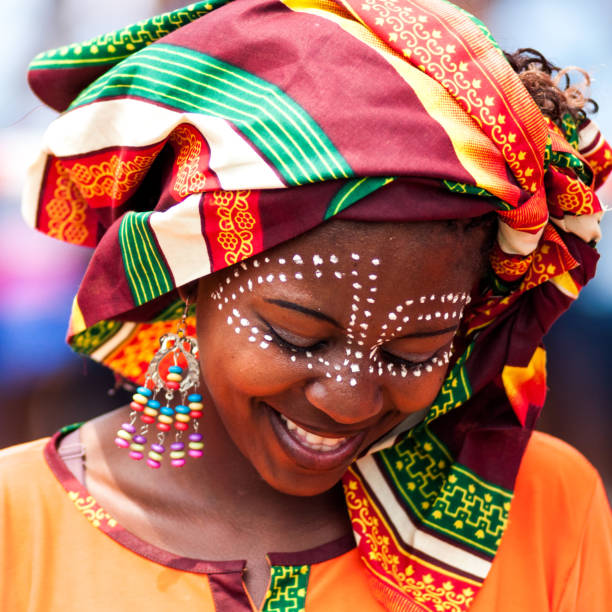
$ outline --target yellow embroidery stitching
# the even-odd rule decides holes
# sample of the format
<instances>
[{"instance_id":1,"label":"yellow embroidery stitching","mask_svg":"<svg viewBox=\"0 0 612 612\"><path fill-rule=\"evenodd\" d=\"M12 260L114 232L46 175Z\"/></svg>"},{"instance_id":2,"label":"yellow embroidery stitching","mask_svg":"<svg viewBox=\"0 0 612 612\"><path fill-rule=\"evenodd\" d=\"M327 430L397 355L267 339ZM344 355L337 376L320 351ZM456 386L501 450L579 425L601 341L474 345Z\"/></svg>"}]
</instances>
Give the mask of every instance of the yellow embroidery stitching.
<instances>
[{"instance_id":1,"label":"yellow embroidery stitching","mask_svg":"<svg viewBox=\"0 0 612 612\"><path fill-rule=\"evenodd\" d=\"M441 610L453 612L464 612L472 602L476 592L469 587L462 588L448 578L443 581L444 577L440 576L436 578L430 573L423 575L421 579L414 578L415 568L412 563L408 563L405 570L401 571L399 556L391 552L389 547L390 541L388 536L380 533L379 526L379 521L370 511L370 505L368 500L359 496L357 492L359 486L357 481L351 477L345 485L345 497L353 525L359 527L363 537L367 538L369 551L369 559L365 559L366 564L373 562L378 564L383 574L392 577L398 587L416 603L426 604L426 610Z\"/></svg>"},{"instance_id":2,"label":"yellow embroidery stitching","mask_svg":"<svg viewBox=\"0 0 612 612\"><path fill-rule=\"evenodd\" d=\"M47 232L49 236L74 244L83 244L87 240L89 232L86 226L86 214L87 204L72 182L69 173L57 159L54 166L58 176L52 199L44 206L49 219Z\"/></svg>"},{"instance_id":3,"label":"yellow embroidery stitching","mask_svg":"<svg viewBox=\"0 0 612 612\"><path fill-rule=\"evenodd\" d=\"M198 193L204 191L206 180L205 175L199 171L199 167L201 152L201 141L192 130L184 126L175 129L170 139L171 142L175 143L180 152L176 161L178 169L177 177L174 184L173 189L182 199L192 193Z\"/></svg>"},{"instance_id":4,"label":"yellow embroidery stitching","mask_svg":"<svg viewBox=\"0 0 612 612\"><path fill-rule=\"evenodd\" d=\"M105 521L108 527L114 527L118 524L111 516L98 506L96 501L91 495L86 498L80 497L78 492L74 491L69 491L68 496L75 506L95 527L100 527Z\"/></svg>"},{"instance_id":5,"label":"yellow embroidery stitching","mask_svg":"<svg viewBox=\"0 0 612 612\"><path fill-rule=\"evenodd\" d=\"M96 196L106 196L115 201L119 201L123 195L141 182L157 155L157 153L147 156L136 156L132 161L123 161L115 154L109 160L96 164L87 165L80 163L75 164L68 172L84 198L89 199Z\"/></svg>"},{"instance_id":6,"label":"yellow embroidery stitching","mask_svg":"<svg viewBox=\"0 0 612 612\"><path fill-rule=\"evenodd\" d=\"M220 231L217 238L218 243L226 252L224 257L226 264L231 265L245 259L253 254L253 241L254 235L252 230L256 224L256 219L249 210L249 198L251 191L219 191L213 193L213 203L218 206L217 211Z\"/></svg>"}]
</instances>

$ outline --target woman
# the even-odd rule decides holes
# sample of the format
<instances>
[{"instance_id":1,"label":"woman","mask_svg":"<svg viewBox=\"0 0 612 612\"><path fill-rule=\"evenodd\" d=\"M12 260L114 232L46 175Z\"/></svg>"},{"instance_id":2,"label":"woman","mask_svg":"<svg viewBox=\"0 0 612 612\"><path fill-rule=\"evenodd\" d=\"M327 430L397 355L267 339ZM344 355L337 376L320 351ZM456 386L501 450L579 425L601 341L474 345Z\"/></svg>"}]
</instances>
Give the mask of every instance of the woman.
<instances>
[{"instance_id":1,"label":"woman","mask_svg":"<svg viewBox=\"0 0 612 612\"><path fill-rule=\"evenodd\" d=\"M593 124L553 87L546 62L535 76L549 88L540 110L482 24L447 2L326 3L237 0L229 3L197 4L99 39L38 56L29 75L34 90L63 114L53 125L26 187L25 214L35 227L62 239L97 247L72 309L70 344L138 384L132 404L56 437L2 453L4 556L1 591L5 608L39 610L200 608L206 610L604 610L612 560L609 510L598 474L577 453L554 439L530 434L546 394L542 335L593 274L601 208L594 192L610 170L610 150Z\"/></svg>"}]
</instances>

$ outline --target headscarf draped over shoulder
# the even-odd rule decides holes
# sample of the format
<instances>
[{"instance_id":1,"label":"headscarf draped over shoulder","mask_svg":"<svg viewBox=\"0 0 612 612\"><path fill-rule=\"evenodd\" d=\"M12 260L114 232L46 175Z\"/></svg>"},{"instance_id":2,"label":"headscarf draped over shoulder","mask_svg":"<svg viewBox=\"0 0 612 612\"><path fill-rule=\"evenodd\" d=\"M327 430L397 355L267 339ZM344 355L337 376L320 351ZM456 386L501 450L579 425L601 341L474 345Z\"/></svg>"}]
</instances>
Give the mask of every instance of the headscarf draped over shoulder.
<instances>
[{"instance_id":1,"label":"headscarf draped over shoulder","mask_svg":"<svg viewBox=\"0 0 612 612\"><path fill-rule=\"evenodd\" d=\"M612 152L593 122L566 117L560 128L544 117L482 22L445 0L215 0L194 4L83 43L41 53L31 64L29 78L35 93L62 114L48 128L39 157L30 169L24 195L24 214L30 225L60 240L96 248L74 303L69 330L70 346L139 383L161 335L174 327L182 309L176 288L289 240L335 216L354 219L408 221L469 218L496 211L499 237L491 255L491 280L485 293L475 297L462 324L463 347L422 424L389 437L349 469L343 481L355 536L375 594L389 610L467 610L486 577L506 527L515 478L526 443L544 401L546 384L542 336L594 273L602 207L595 193L612 168Z\"/></svg>"}]
</instances>

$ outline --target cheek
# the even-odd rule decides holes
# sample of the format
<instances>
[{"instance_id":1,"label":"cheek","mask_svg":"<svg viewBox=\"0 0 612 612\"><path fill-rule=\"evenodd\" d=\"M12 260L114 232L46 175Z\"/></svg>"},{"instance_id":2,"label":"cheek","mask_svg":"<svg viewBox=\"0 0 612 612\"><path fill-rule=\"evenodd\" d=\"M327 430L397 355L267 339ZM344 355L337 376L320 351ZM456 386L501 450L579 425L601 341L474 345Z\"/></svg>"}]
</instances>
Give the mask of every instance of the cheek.
<instances>
[{"instance_id":1,"label":"cheek","mask_svg":"<svg viewBox=\"0 0 612 612\"><path fill-rule=\"evenodd\" d=\"M432 404L439 392L444 381L447 370L444 368L437 368L430 373L415 378L405 385L399 386L390 386L389 391L391 400L398 411L407 414L420 410Z\"/></svg>"},{"instance_id":2,"label":"cheek","mask_svg":"<svg viewBox=\"0 0 612 612\"><path fill-rule=\"evenodd\" d=\"M211 391L223 387L231 390L231 394L246 396L262 396L277 393L298 382L300 378L299 369L276 345L266 340L263 333L253 334L250 329L237 333L225 323L220 323L218 329L208 334L199 334L201 341L200 360L204 382Z\"/></svg>"}]
</instances>

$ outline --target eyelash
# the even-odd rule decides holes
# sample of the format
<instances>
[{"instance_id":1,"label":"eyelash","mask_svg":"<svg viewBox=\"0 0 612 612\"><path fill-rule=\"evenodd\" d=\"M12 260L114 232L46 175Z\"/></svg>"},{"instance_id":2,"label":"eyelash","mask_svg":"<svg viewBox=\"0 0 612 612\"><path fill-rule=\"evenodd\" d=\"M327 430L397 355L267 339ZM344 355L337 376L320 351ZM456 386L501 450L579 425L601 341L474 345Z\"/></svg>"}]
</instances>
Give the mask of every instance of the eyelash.
<instances>
[{"instance_id":1,"label":"eyelash","mask_svg":"<svg viewBox=\"0 0 612 612\"><path fill-rule=\"evenodd\" d=\"M269 323L262 321L266 327L267 331L279 347L290 352L295 353L305 354L308 352L314 352L323 348L328 344L324 341L320 341L308 346L299 346L291 343L280 336Z\"/></svg>"},{"instance_id":2,"label":"eyelash","mask_svg":"<svg viewBox=\"0 0 612 612\"><path fill-rule=\"evenodd\" d=\"M261 321L265 324L267 331L272 337L275 343L282 349L292 353L306 354L308 352L315 352L323 348L328 344L324 341L320 341L309 346L298 346L282 338L267 322ZM386 361L398 366L403 366L409 369L415 369L424 367L430 364L446 349L446 345L439 349L432 355L424 361L410 361L394 355L384 350L380 350L380 355L384 357Z\"/></svg>"},{"instance_id":3,"label":"eyelash","mask_svg":"<svg viewBox=\"0 0 612 612\"><path fill-rule=\"evenodd\" d=\"M424 361L410 361L394 355L383 350L379 351L381 355L383 355L386 361L395 364L393 365L403 366L410 369L415 369L424 367L432 363L446 347L442 347Z\"/></svg>"}]
</instances>

